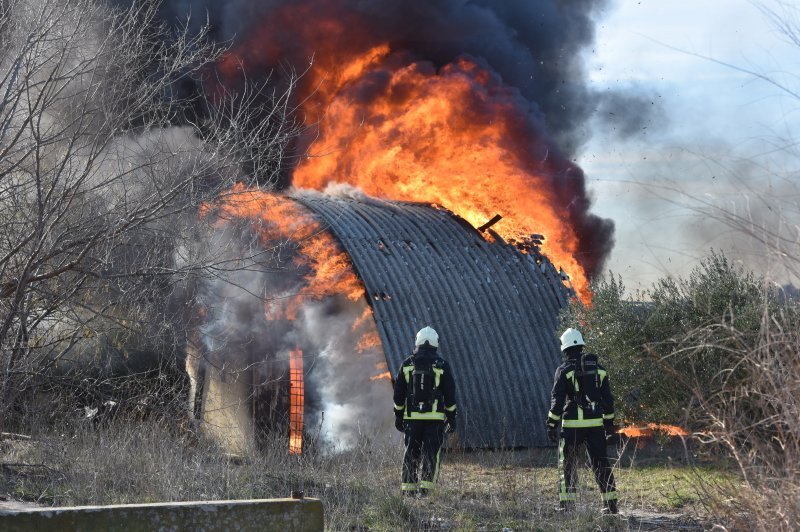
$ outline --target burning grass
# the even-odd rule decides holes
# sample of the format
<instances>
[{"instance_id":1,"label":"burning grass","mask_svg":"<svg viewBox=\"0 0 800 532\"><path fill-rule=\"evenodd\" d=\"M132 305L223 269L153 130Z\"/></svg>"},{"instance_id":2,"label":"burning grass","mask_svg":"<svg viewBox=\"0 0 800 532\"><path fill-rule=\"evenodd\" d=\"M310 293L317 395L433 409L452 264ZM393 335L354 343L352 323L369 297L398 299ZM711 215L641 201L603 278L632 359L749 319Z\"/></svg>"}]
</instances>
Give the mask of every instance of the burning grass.
<instances>
[{"instance_id":1,"label":"burning grass","mask_svg":"<svg viewBox=\"0 0 800 532\"><path fill-rule=\"evenodd\" d=\"M451 453L446 457L439 489L427 500L402 499L398 488L401 447L396 434L384 440L362 439L356 449L331 455L314 452L313 448L299 457L286 453L286 438L277 438L263 449L231 460L210 443L164 432L163 425L156 422L99 429L72 429L36 436L32 442L4 442L0 459L5 464L0 479L0 495L49 505L68 505L284 497L293 489L323 500L328 530L538 530L647 529L647 517L657 513L677 527L703 517L711 495L695 488L699 476L705 485L735 482L735 475L712 468L697 469L654 452L645 467L621 461L616 470L626 519L599 516L600 500L589 470L581 471L578 511L566 517L557 512L555 450Z\"/></svg>"}]
</instances>

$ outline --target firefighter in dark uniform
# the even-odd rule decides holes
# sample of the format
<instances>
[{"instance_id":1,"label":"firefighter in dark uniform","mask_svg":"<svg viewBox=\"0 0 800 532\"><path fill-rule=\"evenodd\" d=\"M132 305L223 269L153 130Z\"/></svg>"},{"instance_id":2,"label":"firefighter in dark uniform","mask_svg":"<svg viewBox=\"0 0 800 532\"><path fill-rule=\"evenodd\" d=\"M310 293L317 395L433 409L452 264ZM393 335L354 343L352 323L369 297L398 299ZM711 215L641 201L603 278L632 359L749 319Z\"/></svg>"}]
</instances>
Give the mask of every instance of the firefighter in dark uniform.
<instances>
[{"instance_id":1,"label":"firefighter in dark uniform","mask_svg":"<svg viewBox=\"0 0 800 532\"><path fill-rule=\"evenodd\" d=\"M582 352L585 344L581 332L570 327L561 336L561 350L565 356L565 361L556 370L547 422L548 439L553 442L559 441L559 497L561 508L567 510L572 508L576 499L577 451L581 444L585 444L604 505L604 513L617 514L617 493L613 475L606 452L606 435L616 432L614 424L614 406L607 372L597 361L596 355Z\"/></svg>"},{"instance_id":2,"label":"firefighter in dark uniform","mask_svg":"<svg viewBox=\"0 0 800 532\"><path fill-rule=\"evenodd\" d=\"M457 410L455 381L449 364L437 354L438 334L432 327L425 327L416 334L414 353L404 361L394 380L394 403L395 427L404 433L405 451L403 461L401 490L404 495L426 495L438 480L441 462L441 449L445 433L455 432Z\"/></svg>"}]
</instances>

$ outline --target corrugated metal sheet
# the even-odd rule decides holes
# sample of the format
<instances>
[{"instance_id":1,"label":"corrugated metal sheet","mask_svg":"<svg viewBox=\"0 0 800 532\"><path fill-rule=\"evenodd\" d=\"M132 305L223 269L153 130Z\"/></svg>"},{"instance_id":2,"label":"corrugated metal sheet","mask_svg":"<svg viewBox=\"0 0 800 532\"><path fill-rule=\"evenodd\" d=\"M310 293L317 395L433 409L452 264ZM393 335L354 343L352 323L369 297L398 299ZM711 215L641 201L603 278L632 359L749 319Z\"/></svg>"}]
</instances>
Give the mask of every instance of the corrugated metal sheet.
<instances>
[{"instance_id":1,"label":"corrugated metal sheet","mask_svg":"<svg viewBox=\"0 0 800 532\"><path fill-rule=\"evenodd\" d=\"M317 214L344 246L366 288L390 370L394 376L403 360L411 353L416 331L429 324L440 333L440 354L452 364L459 392L459 439L466 447L522 447L547 445L544 423L554 371L560 360L556 332L558 311L567 300L567 291L550 262L538 263L512 246L501 242L490 243L463 220L449 212L426 205L326 195L302 190L292 197Z\"/></svg>"}]
</instances>

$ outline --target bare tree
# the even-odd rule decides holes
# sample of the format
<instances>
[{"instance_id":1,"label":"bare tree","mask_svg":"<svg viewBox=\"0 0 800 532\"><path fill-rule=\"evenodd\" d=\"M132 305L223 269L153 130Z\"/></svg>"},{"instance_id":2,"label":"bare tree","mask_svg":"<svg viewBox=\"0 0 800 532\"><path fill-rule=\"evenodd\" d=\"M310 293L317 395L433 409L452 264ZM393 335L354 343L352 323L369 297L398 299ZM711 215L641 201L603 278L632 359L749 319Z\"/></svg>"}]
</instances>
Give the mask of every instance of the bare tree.
<instances>
[{"instance_id":1,"label":"bare tree","mask_svg":"<svg viewBox=\"0 0 800 532\"><path fill-rule=\"evenodd\" d=\"M176 343L176 322L166 303L176 284L197 275L212 275L229 267L186 242L203 229L196 215L198 207L238 181L268 185L280 171L288 144L296 132L288 102L293 82L272 93L268 83L246 85L238 94L220 90L209 68L224 50L207 42L205 30L195 34L171 30L157 21L155 3L144 2L125 9L110 8L95 0L3 0L0 4L0 365L0 431L8 424L15 403L53 369L96 365L101 354L114 351L124 360L133 344L165 350ZM186 90L199 85L207 90Z\"/></svg>"}]
</instances>

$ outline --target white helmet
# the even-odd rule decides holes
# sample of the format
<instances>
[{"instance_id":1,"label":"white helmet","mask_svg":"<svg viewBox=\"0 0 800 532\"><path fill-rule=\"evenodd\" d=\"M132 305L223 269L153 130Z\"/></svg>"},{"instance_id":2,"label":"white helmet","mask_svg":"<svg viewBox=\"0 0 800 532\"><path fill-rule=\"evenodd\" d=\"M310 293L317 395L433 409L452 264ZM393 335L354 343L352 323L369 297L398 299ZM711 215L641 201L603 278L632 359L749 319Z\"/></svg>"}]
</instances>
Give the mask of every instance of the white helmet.
<instances>
[{"instance_id":1,"label":"white helmet","mask_svg":"<svg viewBox=\"0 0 800 532\"><path fill-rule=\"evenodd\" d=\"M581 346L585 345L585 343L581 333L576 329L572 328L568 328L560 337L561 345L561 351L565 351L567 348L575 346Z\"/></svg>"},{"instance_id":2,"label":"white helmet","mask_svg":"<svg viewBox=\"0 0 800 532\"><path fill-rule=\"evenodd\" d=\"M426 326L417 333L415 341L415 345L418 346L422 345L426 343L434 347L438 347L438 333L434 329L429 326Z\"/></svg>"}]
</instances>

